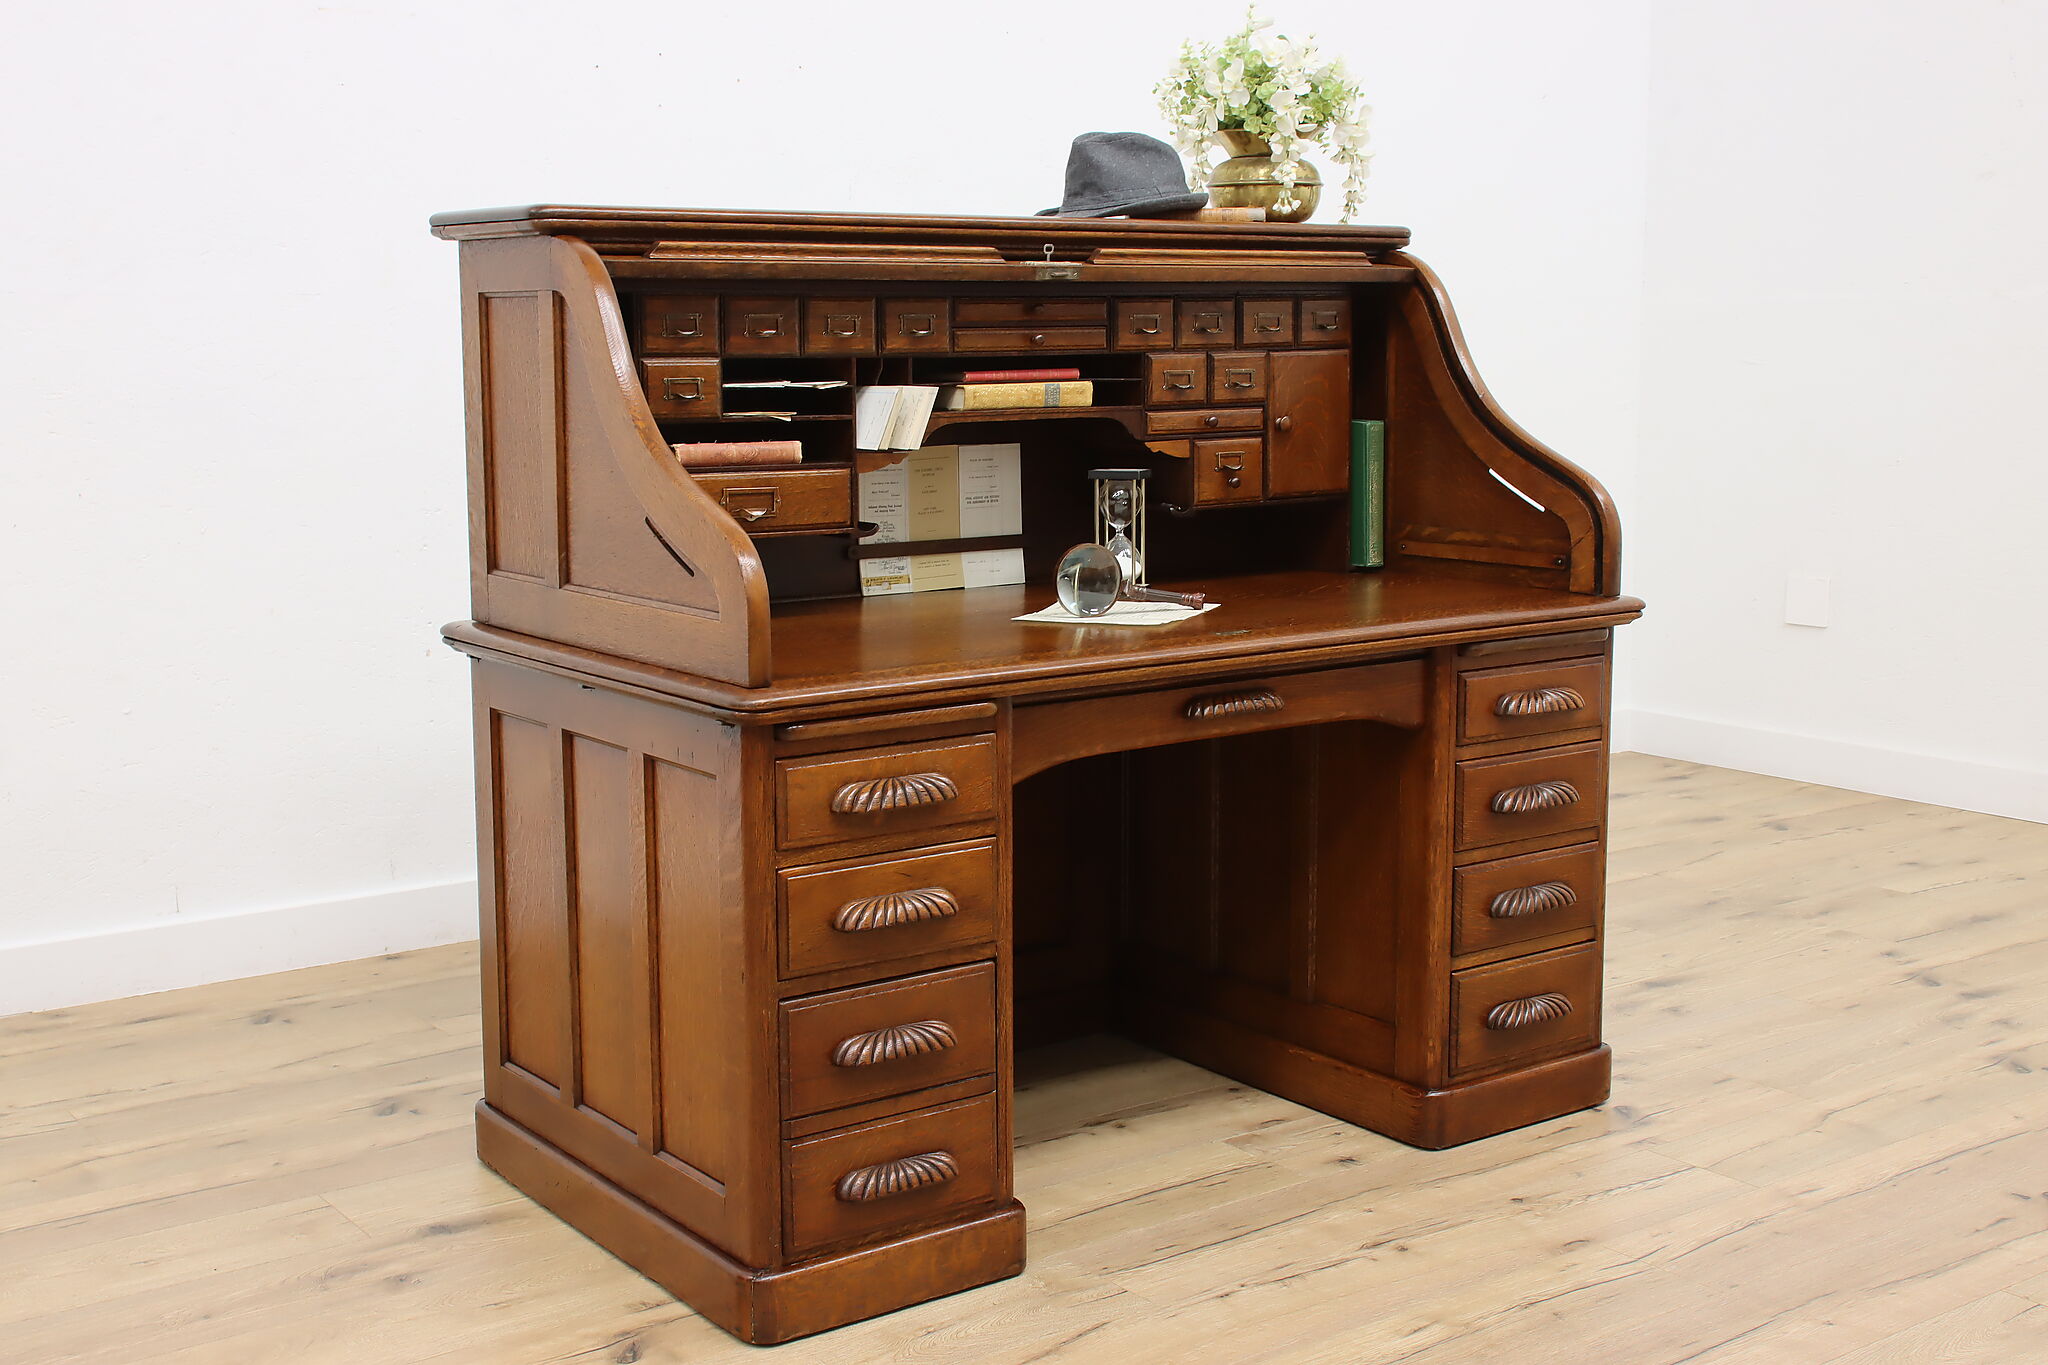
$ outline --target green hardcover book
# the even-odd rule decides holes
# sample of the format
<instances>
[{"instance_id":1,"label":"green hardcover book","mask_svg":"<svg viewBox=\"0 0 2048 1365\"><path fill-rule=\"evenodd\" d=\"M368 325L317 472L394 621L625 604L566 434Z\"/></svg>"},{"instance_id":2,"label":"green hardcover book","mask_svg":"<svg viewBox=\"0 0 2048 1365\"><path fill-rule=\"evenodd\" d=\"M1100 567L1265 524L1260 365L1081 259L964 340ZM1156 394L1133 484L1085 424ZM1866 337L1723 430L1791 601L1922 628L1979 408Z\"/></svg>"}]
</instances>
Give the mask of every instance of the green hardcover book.
<instances>
[{"instance_id":1,"label":"green hardcover book","mask_svg":"<svg viewBox=\"0 0 2048 1365\"><path fill-rule=\"evenodd\" d=\"M1351 563L1354 568L1378 568L1384 565L1385 507L1385 424L1377 420L1353 420L1352 425L1350 494L1351 498Z\"/></svg>"}]
</instances>

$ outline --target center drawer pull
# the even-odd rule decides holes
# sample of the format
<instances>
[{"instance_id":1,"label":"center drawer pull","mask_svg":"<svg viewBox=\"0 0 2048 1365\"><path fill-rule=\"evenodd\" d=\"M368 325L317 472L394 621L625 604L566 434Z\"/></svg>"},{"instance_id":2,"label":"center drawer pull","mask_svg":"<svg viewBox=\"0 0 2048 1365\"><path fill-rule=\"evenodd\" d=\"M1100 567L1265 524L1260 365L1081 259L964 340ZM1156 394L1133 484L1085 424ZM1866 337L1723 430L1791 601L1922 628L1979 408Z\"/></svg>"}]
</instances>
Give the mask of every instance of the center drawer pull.
<instances>
[{"instance_id":1,"label":"center drawer pull","mask_svg":"<svg viewBox=\"0 0 2048 1365\"><path fill-rule=\"evenodd\" d=\"M861 330L861 317L858 313L826 314L822 324L823 331L829 335L842 338L850 338L858 336Z\"/></svg>"},{"instance_id":2,"label":"center drawer pull","mask_svg":"<svg viewBox=\"0 0 2048 1365\"><path fill-rule=\"evenodd\" d=\"M1493 709L1497 717L1517 718L1573 712L1584 708L1584 698L1578 691L1565 687L1540 687L1501 694Z\"/></svg>"},{"instance_id":3,"label":"center drawer pull","mask_svg":"<svg viewBox=\"0 0 2048 1365\"><path fill-rule=\"evenodd\" d=\"M1493 919L1511 919L1564 909L1577 903L1577 894L1569 884L1562 882L1548 882L1501 891L1490 902L1488 914Z\"/></svg>"},{"instance_id":4,"label":"center drawer pull","mask_svg":"<svg viewBox=\"0 0 2048 1365\"><path fill-rule=\"evenodd\" d=\"M834 814L865 814L932 806L956 799L960 793L951 779L940 773L927 772L903 775L893 775L847 783L838 789L829 805Z\"/></svg>"},{"instance_id":5,"label":"center drawer pull","mask_svg":"<svg viewBox=\"0 0 2048 1365\"><path fill-rule=\"evenodd\" d=\"M1281 711L1285 704L1283 698L1269 689L1255 689L1206 695L1190 699L1184 706L1184 716L1191 720L1202 720Z\"/></svg>"},{"instance_id":6,"label":"center drawer pull","mask_svg":"<svg viewBox=\"0 0 2048 1365\"><path fill-rule=\"evenodd\" d=\"M946 1051L957 1045L958 1039L952 1027L941 1020L924 1020L891 1026L849 1036L836 1046L831 1055L833 1065L844 1069L880 1064L908 1057Z\"/></svg>"},{"instance_id":7,"label":"center drawer pull","mask_svg":"<svg viewBox=\"0 0 2048 1365\"><path fill-rule=\"evenodd\" d=\"M960 1173L957 1160L952 1153L942 1150L909 1156L851 1171L840 1178L834 1187L837 1198L848 1203L864 1203L906 1194L921 1188L942 1184L957 1178Z\"/></svg>"},{"instance_id":8,"label":"center drawer pull","mask_svg":"<svg viewBox=\"0 0 2048 1365\"><path fill-rule=\"evenodd\" d=\"M847 902L836 911L831 921L832 929L841 932L862 932L951 917L961 913L957 897L945 889L934 887L898 892L888 892Z\"/></svg>"},{"instance_id":9,"label":"center drawer pull","mask_svg":"<svg viewBox=\"0 0 2048 1365\"><path fill-rule=\"evenodd\" d=\"M1561 993L1552 992L1501 1002L1488 1011L1484 1021L1486 1029L1498 1031L1512 1030L1561 1020L1572 1014L1573 1006L1568 997Z\"/></svg>"},{"instance_id":10,"label":"center drawer pull","mask_svg":"<svg viewBox=\"0 0 2048 1365\"><path fill-rule=\"evenodd\" d=\"M1580 801L1580 792L1571 784L1561 780L1548 780L1531 784L1504 789L1494 794L1489 805L1495 814L1512 815L1561 808Z\"/></svg>"}]
</instances>

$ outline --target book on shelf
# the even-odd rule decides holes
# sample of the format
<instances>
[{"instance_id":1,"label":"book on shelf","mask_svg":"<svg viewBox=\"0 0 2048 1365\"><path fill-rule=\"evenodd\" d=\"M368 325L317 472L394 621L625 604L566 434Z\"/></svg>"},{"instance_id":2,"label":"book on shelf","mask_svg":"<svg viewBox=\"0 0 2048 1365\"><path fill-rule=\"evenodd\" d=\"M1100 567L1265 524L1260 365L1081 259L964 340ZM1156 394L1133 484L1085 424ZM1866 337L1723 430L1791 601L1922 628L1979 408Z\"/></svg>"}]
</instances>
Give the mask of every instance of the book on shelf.
<instances>
[{"instance_id":1,"label":"book on shelf","mask_svg":"<svg viewBox=\"0 0 2048 1365\"><path fill-rule=\"evenodd\" d=\"M1017 408L1057 408L1090 406L1093 402L1093 383L1084 379L1033 383L971 383L947 386L943 391L941 407L947 411Z\"/></svg>"},{"instance_id":2,"label":"book on shelf","mask_svg":"<svg viewBox=\"0 0 2048 1365\"><path fill-rule=\"evenodd\" d=\"M939 395L937 386L915 385L873 385L857 389L855 397L855 445L860 450L913 450L922 445L930 417Z\"/></svg>"},{"instance_id":3,"label":"book on shelf","mask_svg":"<svg viewBox=\"0 0 2048 1365\"><path fill-rule=\"evenodd\" d=\"M771 441L674 443L670 448L685 468L764 468L796 466L803 462L802 444L794 440Z\"/></svg>"},{"instance_id":4,"label":"book on shelf","mask_svg":"<svg viewBox=\"0 0 2048 1365\"><path fill-rule=\"evenodd\" d=\"M1350 491L1351 509L1351 565L1355 568L1376 568L1384 565L1385 505L1385 425L1379 420L1354 420L1352 424Z\"/></svg>"},{"instance_id":5,"label":"book on shelf","mask_svg":"<svg viewBox=\"0 0 2048 1365\"><path fill-rule=\"evenodd\" d=\"M1020 383L1079 380L1081 375L1080 369L1072 367L1041 367L1035 368L992 369L968 370L957 376L950 376L941 381L945 383Z\"/></svg>"},{"instance_id":6,"label":"book on shelf","mask_svg":"<svg viewBox=\"0 0 2048 1365\"><path fill-rule=\"evenodd\" d=\"M728 380L722 383L722 387L728 389L774 389L831 390L849 387L852 381L837 379L809 380L785 379L740 381Z\"/></svg>"}]
</instances>

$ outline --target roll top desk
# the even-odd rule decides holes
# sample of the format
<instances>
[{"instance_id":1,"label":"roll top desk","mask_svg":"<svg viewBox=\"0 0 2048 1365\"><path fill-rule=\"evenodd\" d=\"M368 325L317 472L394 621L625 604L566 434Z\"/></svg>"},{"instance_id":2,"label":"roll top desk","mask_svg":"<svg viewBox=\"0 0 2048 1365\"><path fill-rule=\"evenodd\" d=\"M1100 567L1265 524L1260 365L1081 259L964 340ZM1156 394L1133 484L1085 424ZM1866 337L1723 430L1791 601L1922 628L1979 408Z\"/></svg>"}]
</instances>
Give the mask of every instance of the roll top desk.
<instances>
[{"instance_id":1,"label":"roll top desk","mask_svg":"<svg viewBox=\"0 0 2048 1365\"><path fill-rule=\"evenodd\" d=\"M1508 420L1476 377L1440 285L1397 229L1098 220L871 217L537 206L437 216L435 233L461 242L474 615L444 633L474 664L487 1061L479 1152L516 1185L743 1340L779 1342L1017 1273L1025 1219L1011 1187L1011 1075L1017 1046L1108 1029L1412 1145L1443 1148L1601 1102L1610 1072L1598 1031L1610 632L1642 609L1619 592L1617 520L1599 484ZM1019 444L1026 585L861 598L858 474L902 456L854 449L854 389L1057 358L1096 381L1091 407L934 413L925 442ZM1207 592L1221 608L1164 630L1015 623L1051 599L1051 563L1089 527L1084 470L1100 463L1153 470L1152 580ZM1385 421L1386 567L1348 568L1350 422ZM672 442L795 438L800 467L688 472ZM845 380L846 387L778 390L787 418L755 416L750 381Z\"/></svg>"}]
</instances>

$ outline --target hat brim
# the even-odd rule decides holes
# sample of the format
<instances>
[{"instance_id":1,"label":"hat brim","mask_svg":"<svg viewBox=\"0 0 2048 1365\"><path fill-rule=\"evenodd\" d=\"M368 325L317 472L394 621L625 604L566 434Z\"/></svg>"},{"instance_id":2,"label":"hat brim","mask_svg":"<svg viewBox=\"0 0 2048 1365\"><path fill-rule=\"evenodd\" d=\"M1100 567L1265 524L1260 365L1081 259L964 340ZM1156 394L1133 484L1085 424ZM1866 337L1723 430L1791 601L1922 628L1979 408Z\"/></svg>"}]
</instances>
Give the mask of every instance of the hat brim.
<instances>
[{"instance_id":1,"label":"hat brim","mask_svg":"<svg viewBox=\"0 0 2048 1365\"><path fill-rule=\"evenodd\" d=\"M1209 195L1205 190L1127 201L1118 201L1101 205L1068 207L1064 205L1039 211L1038 216L1058 216L1091 218L1113 216L1145 216L1162 213L1188 212L1208 205Z\"/></svg>"}]
</instances>

